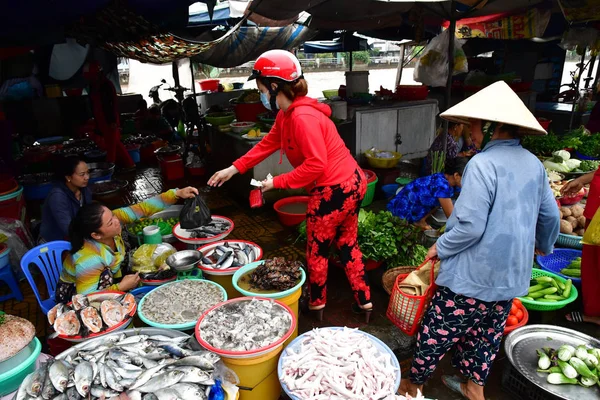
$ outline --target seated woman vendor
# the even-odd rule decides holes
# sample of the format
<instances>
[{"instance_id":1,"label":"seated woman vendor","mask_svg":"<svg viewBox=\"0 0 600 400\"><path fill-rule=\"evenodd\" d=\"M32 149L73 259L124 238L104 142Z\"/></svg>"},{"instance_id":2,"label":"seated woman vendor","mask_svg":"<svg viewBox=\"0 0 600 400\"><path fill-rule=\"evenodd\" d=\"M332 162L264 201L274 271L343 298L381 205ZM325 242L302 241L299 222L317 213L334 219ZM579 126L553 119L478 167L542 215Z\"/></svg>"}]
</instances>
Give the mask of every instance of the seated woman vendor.
<instances>
[{"instance_id":1,"label":"seated woman vendor","mask_svg":"<svg viewBox=\"0 0 600 400\"><path fill-rule=\"evenodd\" d=\"M448 218L453 210L452 198L456 192L455 188L460 187L463 173L469 159L461 157L446 161L445 174L439 173L419 178L413 181L406 186L388 203L387 208L392 214L409 222L423 229L431 229L426 220L440 205Z\"/></svg>"},{"instance_id":2,"label":"seated woman vendor","mask_svg":"<svg viewBox=\"0 0 600 400\"><path fill-rule=\"evenodd\" d=\"M127 266L127 250L121 234L121 224L127 224L159 212L176 203L178 199L184 199L191 198L198 194L198 189L191 187L181 189L174 189L135 205L118 209L113 211L99 203L93 202L82 207L70 225L71 256L65 259L55 294L56 302L68 302L75 293L86 294L103 290L111 290L128 291L135 288L139 283L140 279L137 274L123 276L122 266Z\"/></svg>"},{"instance_id":3,"label":"seated woman vendor","mask_svg":"<svg viewBox=\"0 0 600 400\"><path fill-rule=\"evenodd\" d=\"M72 220L83 205L91 203L92 199L91 191L88 187L89 177L89 169L87 164L83 160L78 157L66 157L63 161L59 163L55 176L55 182L44 203L40 233L40 242L47 242L59 240L65 240L68 236L68 232L69 226Z\"/></svg>"},{"instance_id":4,"label":"seated woman vendor","mask_svg":"<svg viewBox=\"0 0 600 400\"><path fill-rule=\"evenodd\" d=\"M448 129L448 135L444 134L443 128L439 130L438 134L430 147L428 154L425 160L425 175L431 175L434 153L443 151L444 138L446 138L447 143L446 150L446 160L450 160L459 157L470 157L476 154L476 150L471 140L469 130L464 125L459 123L449 122Z\"/></svg>"}]
</instances>

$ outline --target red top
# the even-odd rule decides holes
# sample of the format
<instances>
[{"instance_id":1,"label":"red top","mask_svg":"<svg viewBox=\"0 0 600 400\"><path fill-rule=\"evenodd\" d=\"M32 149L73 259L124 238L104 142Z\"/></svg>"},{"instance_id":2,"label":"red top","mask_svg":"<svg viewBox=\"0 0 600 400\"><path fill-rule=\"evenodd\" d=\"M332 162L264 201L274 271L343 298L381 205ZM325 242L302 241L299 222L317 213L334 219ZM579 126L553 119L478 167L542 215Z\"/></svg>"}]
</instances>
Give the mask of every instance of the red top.
<instances>
[{"instance_id":1,"label":"red top","mask_svg":"<svg viewBox=\"0 0 600 400\"><path fill-rule=\"evenodd\" d=\"M330 186L342 183L349 178L358 167L358 165L338 133L334 123L330 120L331 110L327 105L319 103L314 99L302 96L294 100L286 112L279 110L274 125L270 132L252 149L246 154L237 160L233 164L242 174L262 161L279 149L282 157L285 153L294 170L288 173L282 174L274 178L274 187L280 189L296 189L304 187L309 191L316 186Z\"/></svg>"},{"instance_id":2,"label":"red top","mask_svg":"<svg viewBox=\"0 0 600 400\"><path fill-rule=\"evenodd\" d=\"M590 189L586 203L584 214L585 218L589 221L592 220L596 212L600 206L600 169L598 169L594 175L593 179L590 185Z\"/></svg>"}]
</instances>

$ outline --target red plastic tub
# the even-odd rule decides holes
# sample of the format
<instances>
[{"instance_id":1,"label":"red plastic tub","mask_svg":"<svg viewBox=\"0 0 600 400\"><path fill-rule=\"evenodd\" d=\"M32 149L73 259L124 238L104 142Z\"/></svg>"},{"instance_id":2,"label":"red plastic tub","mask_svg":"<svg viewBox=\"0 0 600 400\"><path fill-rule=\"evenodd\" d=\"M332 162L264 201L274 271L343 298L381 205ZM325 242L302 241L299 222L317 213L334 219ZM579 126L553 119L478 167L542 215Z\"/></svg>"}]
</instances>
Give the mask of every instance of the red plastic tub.
<instances>
[{"instance_id":1,"label":"red plastic tub","mask_svg":"<svg viewBox=\"0 0 600 400\"><path fill-rule=\"evenodd\" d=\"M367 169L363 169L363 171L367 179L367 182L368 184L374 182L376 179L377 181L377 176L375 172L372 171Z\"/></svg>"},{"instance_id":2,"label":"red plastic tub","mask_svg":"<svg viewBox=\"0 0 600 400\"><path fill-rule=\"evenodd\" d=\"M257 103L234 103L234 110L236 117L237 121L245 121L258 122L258 115L265 113L267 111L265 107L259 102Z\"/></svg>"},{"instance_id":3,"label":"red plastic tub","mask_svg":"<svg viewBox=\"0 0 600 400\"><path fill-rule=\"evenodd\" d=\"M200 89L206 91L218 92L219 83L219 79L207 79L199 82Z\"/></svg>"},{"instance_id":4,"label":"red plastic tub","mask_svg":"<svg viewBox=\"0 0 600 400\"><path fill-rule=\"evenodd\" d=\"M204 176L206 173L206 168L204 167L187 167L187 169L190 175L193 176Z\"/></svg>"},{"instance_id":5,"label":"red plastic tub","mask_svg":"<svg viewBox=\"0 0 600 400\"><path fill-rule=\"evenodd\" d=\"M396 97L404 101L412 101L425 100L427 97L429 91L427 86L423 85L399 85L396 89Z\"/></svg>"},{"instance_id":6,"label":"red plastic tub","mask_svg":"<svg viewBox=\"0 0 600 400\"><path fill-rule=\"evenodd\" d=\"M182 158L178 155L159 157L159 163L161 171L166 180L176 180L183 179L185 174L184 165Z\"/></svg>"},{"instance_id":7,"label":"red plastic tub","mask_svg":"<svg viewBox=\"0 0 600 400\"><path fill-rule=\"evenodd\" d=\"M295 213L287 212L284 210L286 206L293 204L304 204L308 205L309 196L294 196L278 200L274 205L274 208L282 225L289 226L294 226L299 224L306 219L306 210L302 213Z\"/></svg>"}]
</instances>

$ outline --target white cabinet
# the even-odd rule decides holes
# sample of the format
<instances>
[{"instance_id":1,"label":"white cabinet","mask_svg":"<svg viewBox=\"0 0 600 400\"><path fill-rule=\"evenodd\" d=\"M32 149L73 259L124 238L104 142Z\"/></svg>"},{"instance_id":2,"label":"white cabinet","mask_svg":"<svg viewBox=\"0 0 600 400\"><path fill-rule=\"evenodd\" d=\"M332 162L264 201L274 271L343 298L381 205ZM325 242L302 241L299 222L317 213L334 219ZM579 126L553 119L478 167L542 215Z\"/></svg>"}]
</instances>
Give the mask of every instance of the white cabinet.
<instances>
[{"instance_id":1,"label":"white cabinet","mask_svg":"<svg viewBox=\"0 0 600 400\"><path fill-rule=\"evenodd\" d=\"M438 113L438 103L434 100L399 103L384 107L363 107L355 110L356 130L356 157L373 147L383 150L394 150L400 152L405 159L424 157L435 137L436 124L435 120Z\"/></svg>"}]
</instances>

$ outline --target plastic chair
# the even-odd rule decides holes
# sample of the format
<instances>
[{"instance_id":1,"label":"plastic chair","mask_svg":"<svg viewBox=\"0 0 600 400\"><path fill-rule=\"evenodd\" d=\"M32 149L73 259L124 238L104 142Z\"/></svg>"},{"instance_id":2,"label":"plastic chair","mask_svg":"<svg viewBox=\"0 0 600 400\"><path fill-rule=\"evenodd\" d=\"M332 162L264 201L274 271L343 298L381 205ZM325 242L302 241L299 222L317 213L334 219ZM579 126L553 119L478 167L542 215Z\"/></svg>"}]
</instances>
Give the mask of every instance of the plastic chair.
<instances>
[{"instance_id":1,"label":"plastic chair","mask_svg":"<svg viewBox=\"0 0 600 400\"><path fill-rule=\"evenodd\" d=\"M14 298L19 301L23 301L23 296L19 288L18 282L15 278L10 265L0 268L0 281L4 281L7 284L11 291L11 293L0 297L0 302L3 302L12 298Z\"/></svg>"},{"instance_id":2,"label":"plastic chair","mask_svg":"<svg viewBox=\"0 0 600 400\"><path fill-rule=\"evenodd\" d=\"M54 297L55 292L62 268L62 255L64 251L69 251L71 247L70 243L66 241L54 241L37 246L26 253L21 260L21 267L35 295L40 306L46 315L50 309L56 305ZM43 300L41 297L33 277L29 268L30 264L35 264L39 269L44 277L50 298Z\"/></svg>"}]
</instances>

